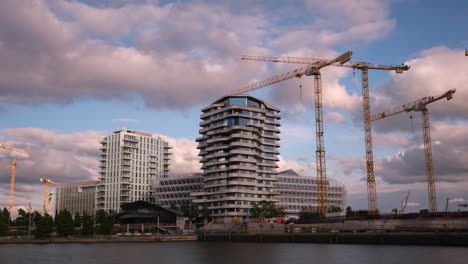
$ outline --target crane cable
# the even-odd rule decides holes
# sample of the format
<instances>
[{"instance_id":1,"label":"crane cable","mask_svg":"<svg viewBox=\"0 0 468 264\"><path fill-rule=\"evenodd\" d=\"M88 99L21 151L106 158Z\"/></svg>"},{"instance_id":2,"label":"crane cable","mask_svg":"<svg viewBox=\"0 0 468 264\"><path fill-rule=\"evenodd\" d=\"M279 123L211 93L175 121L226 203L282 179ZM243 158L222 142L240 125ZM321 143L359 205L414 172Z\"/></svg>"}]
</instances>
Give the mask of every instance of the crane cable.
<instances>
[{"instance_id":1,"label":"crane cable","mask_svg":"<svg viewBox=\"0 0 468 264\"><path fill-rule=\"evenodd\" d=\"M412 135L414 135L413 122L413 117L411 113L410 118L411 127Z\"/></svg>"}]
</instances>

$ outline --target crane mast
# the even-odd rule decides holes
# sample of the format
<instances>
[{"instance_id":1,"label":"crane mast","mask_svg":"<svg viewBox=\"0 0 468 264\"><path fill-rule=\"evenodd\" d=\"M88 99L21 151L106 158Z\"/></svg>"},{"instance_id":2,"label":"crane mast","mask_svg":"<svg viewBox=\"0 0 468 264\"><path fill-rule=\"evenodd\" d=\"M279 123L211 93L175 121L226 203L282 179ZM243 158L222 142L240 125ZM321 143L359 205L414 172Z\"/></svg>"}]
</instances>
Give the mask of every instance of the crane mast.
<instances>
[{"instance_id":1,"label":"crane mast","mask_svg":"<svg viewBox=\"0 0 468 264\"><path fill-rule=\"evenodd\" d=\"M233 95L243 93L257 89L289 79L296 77L300 77L303 75L310 76L314 75L314 88L316 131L316 143L317 147L316 152L316 165L318 189L318 212L320 216L324 216L328 211L328 197L327 190L326 167L325 156L324 139L323 118L322 95L321 78L320 69L327 66L335 64L343 64L347 62L351 59L352 53L353 52L349 51L331 60L317 60L309 66L300 68L277 76L272 77L263 81L252 84L246 87L233 92L227 95Z\"/></svg>"},{"instance_id":2,"label":"crane mast","mask_svg":"<svg viewBox=\"0 0 468 264\"><path fill-rule=\"evenodd\" d=\"M40 178L40 181L43 182L44 186L43 195L43 215L50 214L51 208L51 196L54 194L49 191L49 184L59 185L59 184L49 179Z\"/></svg>"},{"instance_id":3,"label":"crane mast","mask_svg":"<svg viewBox=\"0 0 468 264\"><path fill-rule=\"evenodd\" d=\"M366 62L362 62L346 60L346 61L331 62L325 59L311 58L285 57L273 57L251 56L245 56L247 55L241 57L242 60L265 61L270 62L283 63L306 64L312 65L322 63L327 63L332 66L352 68L361 70L362 76L363 111L364 128L365 136L366 166L368 200L368 211L371 216L377 214L377 195L373 161L372 134L370 115L370 101L368 75L368 69L385 70L393 70L397 73L402 73L405 71L409 70L410 67L406 65L396 66L387 66Z\"/></svg>"},{"instance_id":4,"label":"crane mast","mask_svg":"<svg viewBox=\"0 0 468 264\"><path fill-rule=\"evenodd\" d=\"M16 165L18 165L18 163L14 157L12 164L6 168L11 169L11 180L10 184L9 201L9 215L11 221L13 211L12 213L14 198L14 189L16 173ZM2 144L0 144L0 148L1 148L22 153L27 153L27 151L19 149L9 146Z\"/></svg>"},{"instance_id":5,"label":"crane mast","mask_svg":"<svg viewBox=\"0 0 468 264\"><path fill-rule=\"evenodd\" d=\"M435 102L444 98L450 101L453 97L453 94L457 91L454 89L452 89L438 96L434 97L433 96L425 97L407 104L396 107L375 115L370 118L371 121L375 121L381 119L398 114L404 112L417 111L421 112L423 131L424 150L426 173L428 193L429 203L429 208L430 212L437 212L437 202L436 195L434 174L432 152L430 129L429 116L427 105L431 103Z\"/></svg>"},{"instance_id":6,"label":"crane mast","mask_svg":"<svg viewBox=\"0 0 468 264\"><path fill-rule=\"evenodd\" d=\"M18 163L14 157L13 163L6 168L11 169L11 180L10 184L9 203L9 212L10 220L12 217L13 200L14 194L14 189L16 173L16 166Z\"/></svg>"}]
</instances>

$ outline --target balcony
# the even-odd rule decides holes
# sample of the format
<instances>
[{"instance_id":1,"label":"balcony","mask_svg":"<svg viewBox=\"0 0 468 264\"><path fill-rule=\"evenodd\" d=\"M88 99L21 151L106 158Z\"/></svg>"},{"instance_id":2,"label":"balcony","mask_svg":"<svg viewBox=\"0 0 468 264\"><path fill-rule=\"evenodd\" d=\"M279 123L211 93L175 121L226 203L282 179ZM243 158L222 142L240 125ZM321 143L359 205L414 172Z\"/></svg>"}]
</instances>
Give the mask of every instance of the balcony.
<instances>
[{"instance_id":1,"label":"balcony","mask_svg":"<svg viewBox=\"0 0 468 264\"><path fill-rule=\"evenodd\" d=\"M129 166L121 166L121 171L126 172L130 172L131 171L131 167ZM129 175L128 177L130 177Z\"/></svg>"},{"instance_id":2,"label":"balcony","mask_svg":"<svg viewBox=\"0 0 468 264\"><path fill-rule=\"evenodd\" d=\"M131 154L132 153L132 149L128 147L122 147L122 153L127 154Z\"/></svg>"},{"instance_id":3,"label":"balcony","mask_svg":"<svg viewBox=\"0 0 468 264\"><path fill-rule=\"evenodd\" d=\"M122 155L122 160L131 160L131 155L127 154L123 154L125 155Z\"/></svg>"}]
</instances>

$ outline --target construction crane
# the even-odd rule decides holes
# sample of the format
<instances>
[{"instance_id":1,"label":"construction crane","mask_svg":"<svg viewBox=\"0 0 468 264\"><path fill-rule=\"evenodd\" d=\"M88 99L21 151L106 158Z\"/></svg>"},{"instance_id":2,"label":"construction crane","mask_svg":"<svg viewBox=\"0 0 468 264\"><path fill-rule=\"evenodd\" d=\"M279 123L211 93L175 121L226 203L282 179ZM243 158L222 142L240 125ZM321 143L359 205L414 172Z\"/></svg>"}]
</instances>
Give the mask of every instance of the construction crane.
<instances>
[{"instance_id":1,"label":"construction crane","mask_svg":"<svg viewBox=\"0 0 468 264\"><path fill-rule=\"evenodd\" d=\"M43 215L49 214L51 209L50 206L51 202L51 198L53 194L53 193L49 191L49 184L59 185L59 184L49 179L46 179L40 178L40 181L44 183L43 200Z\"/></svg>"},{"instance_id":2,"label":"construction crane","mask_svg":"<svg viewBox=\"0 0 468 264\"><path fill-rule=\"evenodd\" d=\"M430 212L437 212L436 191L435 192L434 173L432 155L432 151L430 131L429 116L427 105L431 103L435 102L444 98L450 101L453 97L453 94L457 91L454 89L452 89L438 96L432 97L434 96L425 97L410 103L387 110L381 113L375 115L370 118L371 121L375 121L381 119L398 114L403 112L420 111L422 116L423 134L425 160L427 181L428 187L428 191Z\"/></svg>"},{"instance_id":3,"label":"construction crane","mask_svg":"<svg viewBox=\"0 0 468 264\"><path fill-rule=\"evenodd\" d=\"M6 168L11 169L11 180L10 184L9 203L9 215L10 219L12 218L12 214L14 195L14 189L16 173L16 165L19 163L15 160L17 159L15 158L13 159L13 163ZM0 144L0 147L4 149L10 150L22 153L27 153L27 151L15 148L2 144Z\"/></svg>"},{"instance_id":4,"label":"construction crane","mask_svg":"<svg viewBox=\"0 0 468 264\"><path fill-rule=\"evenodd\" d=\"M352 53L353 52L349 51L331 60L316 60L307 66L276 76L270 78L260 82L255 83L229 94L230 95L240 94L267 86L296 77L300 77L303 75L310 76L314 76L315 111L316 129L316 159L318 204L318 212L320 216L324 216L328 211L327 179L326 176L326 166L324 140L323 118L322 99L321 74L319 69L335 64L343 64L347 62L351 59Z\"/></svg>"},{"instance_id":5,"label":"construction crane","mask_svg":"<svg viewBox=\"0 0 468 264\"><path fill-rule=\"evenodd\" d=\"M448 212L449 204L450 199L448 197L446 200L445 211L446 214Z\"/></svg>"},{"instance_id":6,"label":"construction crane","mask_svg":"<svg viewBox=\"0 0 468 264\"><path fill-rule=\"evenodd\" d=\"M411 193L411 190L408 190L408 192L404 201L400 202L402 203L402 208L400 212L400 213L404 214L405 210L407 206L408 201Z\"/></svg>"},{"instance_id":7,"label":"construction crane","mask_svg":"<svg viewBox=\"0 0 468 264\"><path fill-rule=\"evenodd\" d=\"M365 137L366 163L368 200L368 212L371 216L377 214L377 195L373 161L372 138L372 133L370 117L370 99L369 92L368 69L386 70L393 70L397 73L402 73L410 69L410 67L406 65L396 66L386 66L365 62L349 61L345 63L335 63L330 65L334 66L352 68L361 70L363 102L363 114ZM245 60L264 61L282 63L307 64L310 65L326 62L328 60L313 58L283 57L273 57L251 56L242 56L241 59Z\"/></svg>"}]
</instances>

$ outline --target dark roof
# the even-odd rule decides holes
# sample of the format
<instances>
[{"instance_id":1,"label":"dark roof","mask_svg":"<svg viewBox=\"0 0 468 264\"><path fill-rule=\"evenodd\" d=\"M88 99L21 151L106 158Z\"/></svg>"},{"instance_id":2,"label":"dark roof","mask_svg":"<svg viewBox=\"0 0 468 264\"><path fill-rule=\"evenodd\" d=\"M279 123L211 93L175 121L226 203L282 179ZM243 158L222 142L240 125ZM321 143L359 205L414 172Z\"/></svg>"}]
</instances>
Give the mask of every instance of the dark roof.
<instances>
[{"instance_id":1,"label":"dark roof","mask_svg":"<svg viewBox=\"0 0 468 264\"><path fill-rule=\"evenodd\" d=\"M287 170L279 172L279 174L284 175L292 175L299 176L299 174L293 170L292 169L288 169L290 170Z\"/></svg>"},{"instance_id":2,"label":"dark roof","mask_svg":"<svg viewBox=\"0 0 468 264\"><path fill-rule=\"evenodd\" d=\"M141 209L143 208L155 211L165 211L179 216L183 216L185 214L179 211L167 208L162 207L158 205L154 204L144 201L136 201L131 203L122 204L121 207L124 212L127 211L131 211L137 209Z\"/></svg>"}]
</instances>

